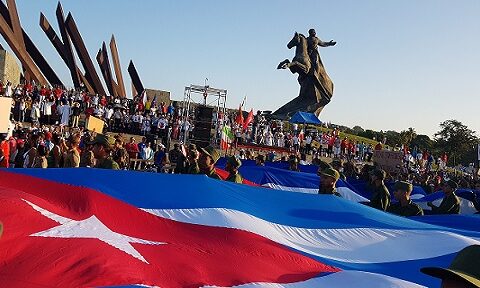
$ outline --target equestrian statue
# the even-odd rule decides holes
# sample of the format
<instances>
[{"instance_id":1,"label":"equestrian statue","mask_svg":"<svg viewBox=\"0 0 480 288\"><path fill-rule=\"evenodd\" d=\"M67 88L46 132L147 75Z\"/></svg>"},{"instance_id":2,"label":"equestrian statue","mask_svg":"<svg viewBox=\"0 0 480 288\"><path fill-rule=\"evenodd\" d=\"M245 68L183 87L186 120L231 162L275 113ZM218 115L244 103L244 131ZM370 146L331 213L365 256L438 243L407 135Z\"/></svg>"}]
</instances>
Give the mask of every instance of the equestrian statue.
<instances>
[{"instance_id":1,"label":"equestrian statue","mask_svg":"<svg viewBox=\"0 0 480 288\"><path fill-rule=\"evenodd\" d=\"M325 105L329 103L333 94L333 83L327 74L320 57L318 50L318 46L325 47L333 46L337 43L332 40L328 42L323 42L317 37L314 29L310 29L308 38L296 32L291 40L287 45L288 49L295 47L295 55L291 62L287 59L281 62L276 69L289 69L293 74L297 73L300 86L300 91L298 96L283 106L272 114L278 118L284 119L289 117L299 111L315 113L317 117Z\"/></svg>"}]
</instances>

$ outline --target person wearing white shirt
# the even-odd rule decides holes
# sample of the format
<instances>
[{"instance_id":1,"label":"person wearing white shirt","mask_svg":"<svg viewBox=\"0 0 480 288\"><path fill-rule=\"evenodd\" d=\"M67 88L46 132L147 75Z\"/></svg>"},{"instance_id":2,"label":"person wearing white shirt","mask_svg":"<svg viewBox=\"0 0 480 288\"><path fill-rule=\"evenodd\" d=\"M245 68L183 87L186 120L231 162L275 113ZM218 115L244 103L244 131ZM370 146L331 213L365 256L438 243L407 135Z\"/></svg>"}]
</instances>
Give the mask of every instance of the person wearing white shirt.
<instances>
[{"instance_id":1,"label":"person wearing white shirt","mask_svg":"<svg viewBox=\"0 0 480 288\"><path fill-rule=\"evenodd\" d=\"M311 146L312 140L313 140L311 135L309 134L305 137L305 141L306 153L309 154L310 154L311 148L312 150Z\"/></svg>"}]
</instances>

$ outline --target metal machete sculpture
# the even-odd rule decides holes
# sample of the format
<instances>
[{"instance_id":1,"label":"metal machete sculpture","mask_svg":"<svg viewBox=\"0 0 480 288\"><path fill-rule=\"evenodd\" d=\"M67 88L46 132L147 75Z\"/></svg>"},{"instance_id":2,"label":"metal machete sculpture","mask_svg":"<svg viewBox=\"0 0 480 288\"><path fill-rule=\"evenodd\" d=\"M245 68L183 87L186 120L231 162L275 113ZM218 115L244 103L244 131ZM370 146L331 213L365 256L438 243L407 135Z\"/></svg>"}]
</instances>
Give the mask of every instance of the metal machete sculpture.
<instances>
[{"instance_id":1,"label":"metal machete sculpture","mask_svg":"<svg viewBox=\"0 0 480 288\"><path fill-rule=\"evenodd\" d=\"M296 32L293 38L286 46L290 49L295 47L295 55L291 62L287 59L283 61L278 65L277 69L289 69L293 74L297 73L300 86L300 91L298 96L274 112L273 115L279 118L286 118L293 115L295 112L302 111L315 113L317 117L325 105L329 103L333 93L333 83L327 74L320 57L318 50L318 46L325 47L333 46L337 43L332 40L328 42L324 42L317 38L314 29L309 29L309 38Z\"/></svg>"}]
</instances>

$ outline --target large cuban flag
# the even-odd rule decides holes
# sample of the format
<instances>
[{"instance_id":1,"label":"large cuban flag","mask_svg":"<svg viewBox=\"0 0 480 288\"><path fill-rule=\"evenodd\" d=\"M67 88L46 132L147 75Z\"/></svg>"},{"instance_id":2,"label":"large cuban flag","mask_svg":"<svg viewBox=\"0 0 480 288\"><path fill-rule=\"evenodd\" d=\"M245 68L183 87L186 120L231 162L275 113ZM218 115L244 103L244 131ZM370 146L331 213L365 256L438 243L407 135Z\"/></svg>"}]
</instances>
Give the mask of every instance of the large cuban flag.
<instances>
[{"instance_id":1,"label":"large cuban flag","mask_svg":"<svg viewBox=\"0 0 480 288\"><path fill-rule=\"evenodd\" d=\"M334 196L297 193L214 180L202 175L175 175L90 169L14 169L0 171L0 219L4 225L4 232L0 242L0 282L2 287L88 287L140 285L150 287L380 287L439 287L439 282L419 272L420 268L426 266L447 266L459 250L471 244L480 244L480 232L447 228L398 217Z\"/></svg>"},{"instance_id":2,"label":"large cuban flag","mask_svg":"<svg viewBox=\"0 0 480 288\"><path fill-rule=\"evenodd\" d=\"M288 162L267 162L265 167L261 167L255 166L255 162L251 160L243 160L240 169L242 176L246 179L254 182L263 186L286 191L298 192L314 194L318 193L319 178L316 174L318 167L314 165L299 165L301 172L288 171ZM337 183L337 189L343 198L357 202L364 202L371 198L371 192L366 189L366 182L361 180L349 179L347 182L340 179ZM429 202L439 206L443 198L444 193L440 191L429 195L428 196L421 186L414 186L411 198L428 214L431 209L427 204ZM469 215L476 213L477 211L471 201L475 192L469 189L458 189L456 193L459 197L460 201L460 214ZM223 157L218 163L217 167L224 167L226 161ZM394 183L385 183L392 193ZM393 201L393 192L392 196Z\"/></svg>"}]
</instances>

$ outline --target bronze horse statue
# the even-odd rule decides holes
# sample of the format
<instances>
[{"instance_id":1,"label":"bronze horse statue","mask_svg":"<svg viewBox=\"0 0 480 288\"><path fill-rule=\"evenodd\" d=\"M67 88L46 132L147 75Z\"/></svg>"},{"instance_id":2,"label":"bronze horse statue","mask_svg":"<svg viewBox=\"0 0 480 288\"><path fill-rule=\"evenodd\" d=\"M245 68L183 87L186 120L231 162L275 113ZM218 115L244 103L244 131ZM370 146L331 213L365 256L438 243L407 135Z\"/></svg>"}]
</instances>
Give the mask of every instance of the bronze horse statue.
<instances>
[{"instance_id":1,"label":"bronze horse statue","mask_svg":"<svg viewBox=\"0 0 480 288\"><path fill-rule=\"evenodd\" d=\"M308 43L308 39L302 34L295 32L294 36L287 45L288 50L295 47L295 55L291 62L287 59L281 62L276 69L289 69L293 74L297 73L300 86L300 92L298 96L273 113L273 115L279 118L287 118L298 111L303 111L315 113L317 117L325 105L329 103L333 93L333 84L326 72L316 47L309 51ZM332 46L336 44L333 41L327 42L322 42L316 38L321 47Z\"/></svg>"}]
</instances>

